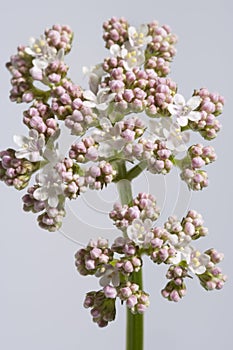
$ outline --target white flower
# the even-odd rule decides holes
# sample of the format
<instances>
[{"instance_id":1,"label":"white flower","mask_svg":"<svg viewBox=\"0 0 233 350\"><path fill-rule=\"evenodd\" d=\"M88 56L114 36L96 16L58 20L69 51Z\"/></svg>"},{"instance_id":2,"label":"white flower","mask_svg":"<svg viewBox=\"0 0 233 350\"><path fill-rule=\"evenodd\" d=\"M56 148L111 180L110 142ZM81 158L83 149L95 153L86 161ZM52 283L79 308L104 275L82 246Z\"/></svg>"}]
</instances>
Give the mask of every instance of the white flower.
<instances>
[{"instance_id":1,"label":"white flower","mask_svg":"<svg viewBox=\"0 0 233 350\"><path fill-rule=\"evenodd\" d=\"M121 135L122 125L121 127L121 122L118 122L113 126L109 119L103 117L100 121L100 125L102 129L103 130L95 130L92 136L93 137L95 141L99 143L98 152L99 157L103 157L107 158L114 155L116 151L121 151L124 146L127 142Z\"/></svg>"},{"instance_id":2,"label":"white flower","mask_svg":"<svg viewBox=\"0 0 233 350\"><path fill-rule=\"evenodd\" d=\"M160 122L154 121L155 120L150 121L150 131L155 134L161 139L166 141L166 144L167 148L171 150L175 153L179 153L185 151L187 148L186 144L188 143L190 135L187 131L182 132L179 124L175 122L175 124L172 120L171 117L162 117Z\"/></svg>"},{"instance_id":3,"label":"white flower","mask_svg":"<svg viewBox=\"0 0 233 350\"><path fill-rule=\"evenodd\" d=\"M35 190L33 194L33 196L36 200L43 201L47 201L50 208L51 207L55 208L58 206L59 202L59 195L62 195L64 192L65 185L64 185L60 176L54 167L53 167L49 164L44 167L42 172L38 174L36 178L37 182L40 187Z\"/></svg>"},{"instance_id":4,"label":"white flower","mask_svg":"<svg viewBox=\"0 0 233 350\"><path fill-rule=\"evenodd\" d=\"M21 148L15 152L16 158L20 159L25 158L32 162L36 162L41 160L41 154L43 149L45 145L45 139L43 134L39 135L40 134L36 131L38 130L31 129L29 132L29 137L17 135L14 136L14 142Z\"/></svg>"},{"instance_id":5,"label":"white flower","mask_svg":"<svg viewBox=\"0 0 233 350\"><path fill-rule=\"evenodd\" d=\"M171 234L169 238L169 241L173 246L176 250L176 256L170 259L171 263L175 264L179 264L182 261L186 261L188 269L195 274L201 274L205 272L206 271L206 267L210 261L210 257L206 254L200 252L190 245L191 237L184 234L185 235L179 237L175 234Z\"/></svg>"},{"instance_id":6,"label":"white flower","mask_svg":"<svg viewBox=\"0 0 233 350\"><path fill-rule=\"evenodd\" d=\"M125 43L122 47L116 44L111 46L110 51L115 57L121 57L124 61L124 68L127 70L131 70L136 67L143 65L145 58L143 47L149 43L152 39L152 37L147 35L148 33L148 25L142 25L137 29L131 25L128 30L129 41Z\"/></svg>"},{"instance_id":7,"label":"white flower","mask_svg":"<svg viewBox=\"0 0 233 350\"><path fill-rule=\"evenodd\" d=\"M102 66L102 64L98 64L98 65L90 67L90 68L84 66L82 70L84 75L89 77L89 82L90 90L96 95L98 91L100 81L103 76L107 74L106 73L103 69Z\"/></svg>"},{"instance_id":8,"label":"white flower","mask_svg":"<svg viewBox=\"0 0 233 350\"><path fill-rule=\"evenodd\" d=\"M64 193L65 185L63 182L61 177L55 167L58 162L62 160L57 147L50 149L47 147L42 156L48 161L48 163L36 177L37 182L40 187L35 190L32 196L37 200L43 201L47 201L49 206L55 208L59 205L59 196Z\"/></svg>"},{"instance_id":9,"label":"white flower","mask_svg":"<svg viewBox=\"0 0 233 350\"><path fill-rule=\"evenodd\" d=\"M152 221L149 219L145 219L147 220L143 221L139 219L134 219L131 225L128 226L127 230L127 234L130 240L131 239L137 245L141 247L143 246L147 246L151 239L154 237L152 231L151 233Z\"/></svg>"},{"instance_id":10,"label":"white flower","mask_svg":"<svg viewBox=\"0 0 233 350\"><path fill-rule=\"evenodd\" d=\"M171 114L172 115L176 117L177 119L178 124L183 127L187 125L189 120L193 121L197 121L200 120L201 116L200 112L194 110L200 105L202 99L198 96L194 96L185 103L185 100L183 96L177 93L174 97L173 102L175 103L169 104L168 105L168 109Z\"/></svg>"},{"instance_id":11,"label":"white flower","mask_svg":"<svg viewBox=\"0 0 233 350\"><path fill-rule=\"evenodd\" d=\"M189 263L187 260L189 270L195 274L200 275L198 274L203 274L206 270L206 268L210 261L210 256L192 248L191 249L190 259Z\"/></svg>"},{"instance_id":12,"label":"white flower","mask_svg":"<svg viewBox=\"0 0 233 350\"><path fill-rule=\"evenodd\" d=\"M101 277L99 281L100 285L103 287L110 285L111 282L113 286L116 287L120 285L120 282L119 271L111 265L107 265L103 267L96 273L97 278L98 277Z\"/></svg>"},{"instance_id":13,"label":"white flower","mask_svg":"<svg viewBox=\"0 0 233 350\"><path fill-rule=\"evenodd\" d=\"M103 88L98 91L96 96L91 90L87 90L83 92L83 97L87 100L83 102L83 105L90 108L96 108L101 111L105 111L108 107L110 103L111 102L112 102L116 94L114 93L109 93L110 89L108 88Z\"/></svg>"},{"instance_id":14,"label":"white flower","mask_svg":"<svg viewBox=\"0 0 233 350\"><path fill-rule=\"evenodd\" d=\"M115 57L121 57L124 61L124 68L127 70L131 70L135 67L141 66L144 62L145 60L144 51L139 47L132 47L129 42L122 47L116 44L112 45L110 49L111 54Z\"/></svg>"},{"instance_id":15,"label":"white flower","mask_svg":"<svg viewBox=\"0 0 233 350\"><path fill-rule=\"evenodd\" d=\"M148 44L150 41L151 43L152 37L150 36L148 36L148 26L144 24L141 24L137 30L135 27L131 26L128 29L128 33L130 45L133 47L141 47Z\"/></svg>"},{"instance_id":16,"label":"white flower","mask_svg":"<svg viewBox=\"0 0 233 350\"><path fill-rule=\"evenodd\" d=\"M58 51L53 47L49 46L47 42L43 36L41 36L40 39L31 38L30 41L30 46L25 48L25 52L30 55L34 57L33 61L32 62L34 67L30 68L30 72L34 78L38 80L42 80L42 74L43 70L47 68L49 64L55 61L62 61L64 56L64 51L65 50L61 49Z\"/></svg>"}]
</instances>

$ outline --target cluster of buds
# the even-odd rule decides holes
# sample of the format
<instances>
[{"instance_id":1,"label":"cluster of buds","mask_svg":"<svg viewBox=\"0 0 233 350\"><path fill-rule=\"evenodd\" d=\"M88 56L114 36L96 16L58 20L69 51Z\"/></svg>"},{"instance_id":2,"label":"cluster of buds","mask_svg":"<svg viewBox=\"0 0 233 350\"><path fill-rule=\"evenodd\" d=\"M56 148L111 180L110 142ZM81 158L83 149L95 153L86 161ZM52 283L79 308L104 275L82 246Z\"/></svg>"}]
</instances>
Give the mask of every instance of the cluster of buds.
<instances>
[{"instance_id":1,"label":"cluster of buds","mask_svg":"<svg viewBox=\"0 0 233 350\"><path fill-rule=\"evenodd\" d=\"M85 173L85 181L89 188L99 190L97 189L101 189L108 184L111 183L116 175L116 170L114 170L113 166L105 161L101 161L98 165L94 165L89 168Z\"/></svg>"},{"instance_id":2,"label":"cluster of buds","mask_svg":"<svg viewBox=\"0 0 233 350\"><path fill-rule=\"evenodd\" d=\"M52 92L53 99L52 102L52 109L55 115L60 119L65 121L65 125L70 129L72 134L76 135L80 135L84 133L89 127L93 126L96 120L96 114L88 107L83 104L82 97L82 91L79 86L74 84L70 81L66 79L63 79L60 85L55 87Z\"/></svg>"},{"instance_id":3,"label":"cluster of buds","mask_svg":"<svg viewBox=\"0 0 233 350\"><path fill-rule=\"evenodd\" d=\"M206 270L204 273L198 276L201 284L206 290L211 290L218 289L216 290L222 289L223 286L227 279L227 276L223 274L220 268L215 265L217 264L223 260L223 254L218 252L214 249L210 249L205 252L210 258L210 260Z\"/></svg>"},{"instance_id":4,"label":"cluster of buds","mask_svg":"<svg viewBox=\"0 0 233 350\"><path fill-rule=\"evenodd\" d=\"M95 292L96 291L88 292L86 295L84 302L84 307L87 308L91 308L91 313L93 320L93 322L97 323L100 328L108 326L108 322L113 321L115 318L116 311L115 306L115 299L113 298L107 298L103 290L99 290L101 291Z\"/></svg>"},{"instance_id":5,"label":"cluster of buds","mask_svg":"<svg viewBox=\"0 0 233 350\"><path fill-rule=\"evenodd\" d=\"M31 212L36 213L43 212L38 216L37 220L40 227L50 232L58 231L62 224L63 219L66 214L63 203L59 203L56 207L49 206L46 200L40 200L36 199L35 191L40 189L39 185L37 185L28 188L27 193L22 197L23 205L23 210L27 212Z\"/></svg>"},{"instance_id":6,"label":"cluster of buds","mask_svg":"<svg viewBox=\"0 0 233 350\"><path fill-rule=\"evenodd\" d=\"M170 301L178 302L186 293L186 287L184 283L184 279L185 277L189 277L188 275L188 271L186 267L181 265L171 265L168 270L166 275L167 279L171 279L170 280L165 287L161 292L163 297L169 300Z\"/></svg>"},{"instance_id":7,"label":"cluster of buds","mask_svg":"<svg viewBox=\"0 0 233 350\"><path fill-rule=\"evenodd\" d=\"M60 162L56 164L55 168L60 176L62 180L62 182L65 186L64 191L64 195L69 198L71 199L75 199L80 193L85 192L86 188L85 175L84 177L83 170L70 158L66 158Z\"/></svg>"},{"instance_id":8,"label":"cluster of buds","mask_svg":"<svg viewBox=\"0 0 233 350\"><path fill-rule=\"evenodd\" d=\"M176 250L174 248L169 242L169 235L168 230L167 232L165 228L156 227L152 230L152 234L150 242L146 250L148 255L154 263L160 264L163 263L169 264L176 254Z\"/></svg>"},{"instance_id":9,"label":"cluster of buds","mask_svg":"<svg viewBox=\"0 0 233 350\"><path fill-rule=\"evenodd\" d=\"M40 99L42 91L38 89L33 85L33 81L40 81L46 85L51 85L59 83L63 77L67 75L68 68L63 61L63 56L69 52L71 48L71 44L73 35L71 29L67 26L54 25L51 29L47 29L44 36L39 39L32 38L29 46L22 46L18 47L18 53L10 58L12 59L6 65L12 76L11 82L12 84L12 89L10 93L10 97L12 101L21 102L30 102L34 99Z\"/></svg>"},{"instance_id":10,"label":"cluster of buds","mask_svg":"<svg viewBox=\"0 0 233 350\"><path fill-rule=\"evenodd\" d=\"M204 222L202 216L194 210L189 210L187 214L181 221L181 222L178 220L176 216L170 216L164 226L167 231L178 236L181 240L185 237L187 237L193 240L199 239L198 238L206 236L208 234L208 230L207 228L203 226Z\"/></svg>"},{"instance_id":11,"label":"cluster of buds","mask_svg":"<svg viewBox=\"0 0 233 350\"><path fill-rule=\"evenodd\" d=\"M90 241L86 248L83 248L78 251L75 256L76 261L75 262L78 272L82 275L92 275L96 273L98 269L105 265L109 263L113 260L113 253L109 247L107 246L109 245L107 240L106 239L99 238L99 239Z\"/></svg>"},{"instance_id":12,"label":"cluster of buds","mask_svg":"<svg viewBox=\"0 0 233 350\"><path fill-rule=\"evenodd\" d=\"M163 141L157 140L153 141L145 139L140 139L139 144L137 145L142 145L142 150L141 154L138 154L138 147L135 147L136 149L137 158L140 160L146 160L147 162L147 168L151 173L156 174L167 174L171 169L173 165L172 160L172 152L166 147L166 143Z\"/></svg>"},{"instance_id":13,"label":"cluster of buds","mask_svg":"<svg viewBox=\"0 0 233 350\"><path fill-rule=\"evenodd\" d=\"M206 88L202 88L202 89L194 91L194 96L200 96L201 100L201 104L200 105L199 110L201 114L201 119L196 122L190 122L190 127L194 130L199 132L205 139L210 140L216 137L221 128L219 120L215 118L222 113L223 107L225 102L223 97L217 93L210 93Z\"/></svg>"},{"instance_id":14,"label":"cluster of buds","mask_svg":"<svg viewBox=\"0 0 233 350\"><path fill-rule=\"evenodd\" d=\"M143 313L149 305L149 298L148 294L141 290L138 284L130 282L130 278L141 269L142 261L139 253L134 243L127 239L122 237L118 237L110 248L107 240L100 238L96 241L91 240L86 248L80 249L75 256L75 262L78 272L82 275L94 275L100 279L99 283L104 288L96 292L91 292L87 293L84 303L85 308L92 308L91 313L93 320L101 327L105 326L115 318L115 303L117 296L123 302L125 302L127 306L133 314Z\"/></svg>"},{"instance_id":15,"label":"cluster of buds","mask_svg":"<svg viewBox=\"0 0 233 350\"><path fill-rule=\"evenodd\" d=\"M106 43L106 48L110 48L112 45L117 44L121 46L122 44L128 40L128 29L129 25L125 18L119 18L113 17L109 20L104 22L103 25L104 32L103 34L103 38Z\"/></svg>"},{"instance_id":16,"label":"cluster of buds","mask_svg":"<svg viewBox=\"0 0 233 350\"><path fill-rule=\"evenodd\" d=\"M65 210L62 205L60 205L57 207L56 208L47 206L46 209L46 211L39 215L37 221L38 219L38 223L41 228L49 231L50 232L55 232L59 230L62 225L62 221L64 217L66 214Z\"/></svg>"},{"instance_id":17,"label":"cluster of buds","mask_svg":"<svg viewBox=\"0 0 233 350\"><path fill-rule=\"evenodd\" d=\"M192 146L188 149L188 155L184 162L185 164L181 173L181 177L187 184L190 189L195 190L200 190L208 186L208 177L206 172L200 169L205 165L207 165L216 160L216 154L212 146L204 146L201 144L197 144Z\"/></svg>"},{"instance_id":18,"label":"cluster of buds","mask_svg":"<svg viewBox=\"0 0 233 350\"><path fill-rule=\"evenodd\" d=\"M39 167L39 163L33 163L28 160L24 158L20 159L16 157L15 150L11 149L9 149L0 152L0 180L4 181L8 186L14 186L18 190L22 190L27 186L32 175Z\"/></svg>"},{"instance_id":19,"label":"cluster of buds","mask_svg":"<svg viewBox=\"0 0 233 350\"><path fill-rule=\"evenodd\" d=\"M55 48L58 52L60 49L64 50L65 55L66 54L70 53L73 36L73 33L70 27L66 25L53 25L52 28L46 29L45 32L45 36L46 40L50 46Z\"/></svg>"},{"instance_id":20,"label":"cluster of buds","mask_svg":"<svg viewBox=\"0 0 233 350\"><path fill-rule=\"evenodd\" d=\"M44 135L46 139L48 139L55 134L59 127L57 122L51 109L49 105L39 100L36 100L30 108L24 112L23 122L31 129L35 129L39 134L43 134Z\"/></svg>"},{"instance_id":21,"label":"cluster of buds","mask_svg":"<svg viewBox=\"0 0 233 350\"><path fill-rule=\"evenodd\" d=\"M132 314L143 314L146 310L149 305L149 295L140 289L139 285L135 283L132 283L128 281L125 286L121 287L119 290L118 295L120 299L126 303L126 305L130 310Z\"/></svg>"},{"instance_id":22,"label":"cluster of buds","mask_svg":"<svg viewBox=\"0 0 233 350\"><path fill-rule=\"evenodd\" d=\"M145 67L151 69L155 70L158 76L166 76L169 74L170 70L169 64L172 60L176 53L175 45L177 42L177 36L171 32L170 26L164 25L160 27L158 21L154 21L148 25L149 29L149 35L151 35L152 39L148 45L145 52L146 60Z\"/></svg>"},{"instance_id":23,"label":"cluster of buds","mask_svg":"<svg viewBox=\"0 0 233 350\"><path fill-rule=\"evenodd\" d=\"M92 137L85 137L80 141L73 143L69 151L69 156L71 159L75 159L78 163L84 163L90 161L96 161L98 158L98 145Z\"/></svg>"},{"instance_id":24,"label":"cluster of buds","mask_svg":"<svg viewBox=\"0 0 233 350\"><path fill-rule=\"evenodd\" d=\"M115 203L113 209L109 214L110 218L115 222L116 227L124 231L128 226L132 224L133 220L138 219L144 220L149 219L154 221L158 218L160 214L160 210L157 204L156 200L153 195L144 193L139 193L137 197L133 200L131 204L127 205L122 205L119 203Z\"/></svg>"}]
</instances>

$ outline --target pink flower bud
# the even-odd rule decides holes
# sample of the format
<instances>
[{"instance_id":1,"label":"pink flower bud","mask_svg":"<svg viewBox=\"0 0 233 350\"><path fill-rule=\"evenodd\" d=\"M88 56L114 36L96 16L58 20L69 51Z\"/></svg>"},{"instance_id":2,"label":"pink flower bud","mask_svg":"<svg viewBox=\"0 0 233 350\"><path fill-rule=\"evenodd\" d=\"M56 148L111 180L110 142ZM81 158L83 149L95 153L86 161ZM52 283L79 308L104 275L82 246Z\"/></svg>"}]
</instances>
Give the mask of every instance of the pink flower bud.
<instances>
[{"instance_id":1,"label":"pink flower bud","mask_svg":"<svg viewBox=\"0 0 233 350\"><path fill-rule=\"evenodd\" d=\"M175 290L173 290L170 294L170 300L176 302L178 302L180 299L179 293Z\"/></svg>"},{"instance_id":2,"label":"pink flower bud","mask_svg":"<svg viewBox=\"0 0 233 350\"><path fill-rule=\"evenodd\" d=\"M131 308L130 309L134 307L137 303L137 297L135 295L131 295L127 300L126 303L127 307Z\"/></svg>"},{"instance_id":3,"label":"pink flower bud","mask_svg":"<svg viewBox=\"0 0 233 350\"><path fill-rule=\"evenodd\" d=\"M117 292L115 288L109 285L108 285L104 287L103 290L106 297L111 299L115 299L117 295Z\"/></svg>"}]
</instances>

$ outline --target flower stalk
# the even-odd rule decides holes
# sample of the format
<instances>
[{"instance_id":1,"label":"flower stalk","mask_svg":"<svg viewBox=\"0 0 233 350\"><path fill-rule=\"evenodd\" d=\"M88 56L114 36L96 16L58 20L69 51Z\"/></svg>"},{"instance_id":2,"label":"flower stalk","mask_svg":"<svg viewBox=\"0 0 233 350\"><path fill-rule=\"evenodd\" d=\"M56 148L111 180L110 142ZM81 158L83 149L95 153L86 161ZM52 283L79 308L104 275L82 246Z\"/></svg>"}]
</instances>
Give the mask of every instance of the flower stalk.
<instances>
[{"instance_id":1,"label":"flower stalk","mask_svg":"<svg viewBox=\"0 0 233 350\"><path fill-rule=\"evenodd\" d=\"M144 321L143 314L132 314L131 310L127 307L126 338L126 350L143 350L143 339ZM117 183L117 187L121 201L121 205L128 204L133 200L132 193L132 189L131 182L127 179L122 179ZM142 267L138 272L134 272L130 278L130 282L138 284L140 289L143 290L143 286ZM125 163L122 163L121 166L122 172L122 176L125 172L126 175L125 169L126 171Z\"/></svg>"}]
</instances>

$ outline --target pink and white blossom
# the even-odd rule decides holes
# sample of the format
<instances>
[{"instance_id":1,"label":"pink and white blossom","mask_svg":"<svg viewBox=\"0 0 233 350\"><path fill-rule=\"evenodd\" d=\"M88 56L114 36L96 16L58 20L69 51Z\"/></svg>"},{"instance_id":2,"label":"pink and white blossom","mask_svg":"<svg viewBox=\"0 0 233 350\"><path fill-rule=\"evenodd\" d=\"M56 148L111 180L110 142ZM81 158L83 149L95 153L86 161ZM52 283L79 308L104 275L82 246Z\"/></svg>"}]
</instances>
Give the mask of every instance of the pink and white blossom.
<instances>
[{"instance_id":1,"label":"pink and white blossom","mask_svg":"<svg viewBox=\"0 0 233 350\"><path fill-rule=\"evenodd\" d=\"M188 126L187 125L189 120L192 121L197 121L201 119L201 113L197 111L195 111L199 106L201 102L201 100L200 96L195 96L191 97L186 103L183 96L179 94L176 94L173 99L173 103L168 104L168 110L172 116L176 117L177 123L182 127Z\"/></svg>"},{"instance_id":2,"label":"pink and white blossom","mask_svg":"<svg viewBox=\"0 0 233 350\"><path fill-rule=\"evenodd\" d=\"M29 137L17 135L14 136L14 142L21 148L15 152L15 154L16 158L20 159L25 158L32 162L36 162L41 160L42 159L41 155L43 150L45 146L45 138L43 134L38 134L37 130L31 129L29 132Z\"/></svg>"}]
</instances>

